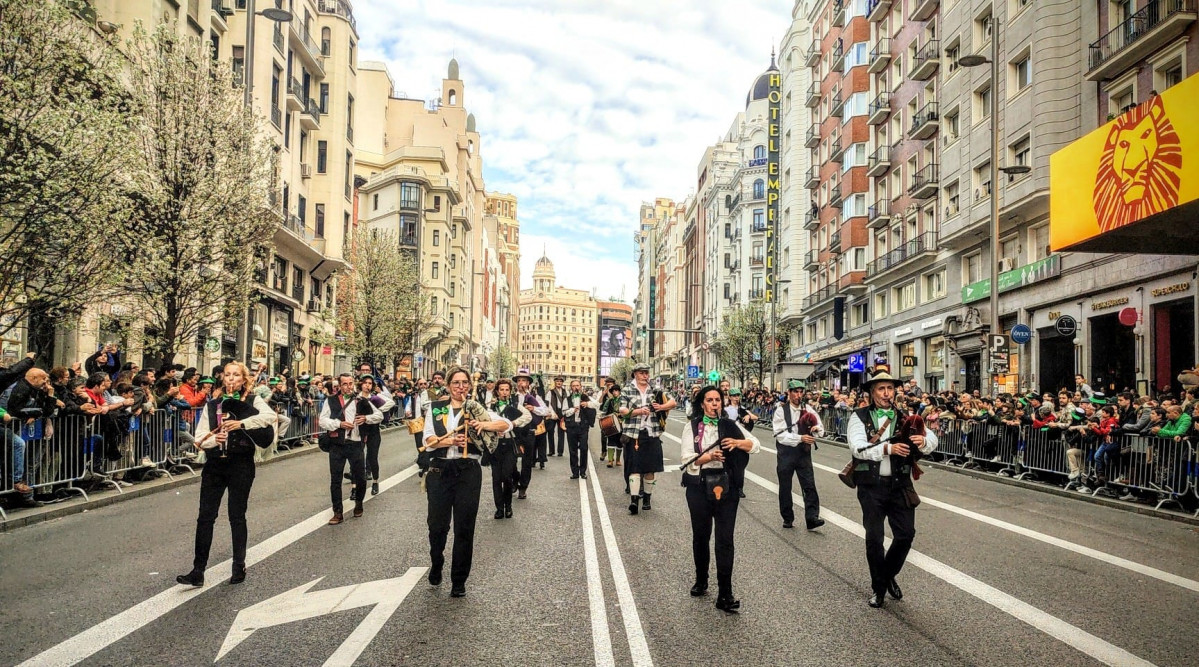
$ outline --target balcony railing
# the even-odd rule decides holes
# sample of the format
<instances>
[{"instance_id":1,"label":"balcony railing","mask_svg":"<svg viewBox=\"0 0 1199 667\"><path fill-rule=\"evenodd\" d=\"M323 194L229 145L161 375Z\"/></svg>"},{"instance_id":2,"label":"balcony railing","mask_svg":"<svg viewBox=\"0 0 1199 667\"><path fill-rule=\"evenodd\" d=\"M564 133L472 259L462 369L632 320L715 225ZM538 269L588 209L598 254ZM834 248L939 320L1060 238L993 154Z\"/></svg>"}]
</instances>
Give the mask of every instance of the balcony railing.
<instances>
[{"instance_id":1,"label":"balcony railing","mask_svg":"<svg viewBox=\"0 0 1199 667\"><path fill-rule=\"evenodd\" d=\"M810 231L819 227L820 222L819 213L817 210L813 209L808 212L805 216L804 228Z\"/></svg>"},{"instance_id":2,"label":"balcony railing","mask_svg":"<svg viewBox=\"0 0 1199 667\"><path fill-rule=\"evenodd\" d=\"M923 254L936 251L938 240L936 231L930 231L922 234L869 263L867 267L867 278L883 273Z\"/></svg>"},{"instance_id":3,"label":"balcony railing","mask_svg":"<svg viewBox=\"0 0 1199 667\"><path fill-rule=\"evenodd\" d=\"M868 64L868 71L871 73L876 73L884 71L889 64L891 59L889 42L889 38L879 38L869 55Z\"/></svg>"},{"instance_id":4,"label":"balcony railing","mask_svg":"<svg viewBox=\"0 0 1199 667\"><path fill-rule=\"evenodd\" d=\"M764 255L757 255L749 257L749 267L760 267L764 266Z\"/></svg>"},{"instance_id":5,"label":"balcony railing","mask_svg":"<svg viewBox=\"0 0 1199 667\"><path fill-rule=\"evenodd\" d=\"M309 98L306 105L305 114L314 126L314 128L319 127L320 117L321 115L319 105L315 100Z\"/></svg>"},{"instance_id":6,"label":"balcony railing","mask_svg":"<svg viewBox=\"0 0 1199 667\"><path fill-rule=\"evenodd\" d=\"M301 22L298 15L293 15L291 27L293 31L299 38L309 56L319 64L322 54L320 48Z\"/></svg>"},{"instance_id":7,"label":"balcony railing","mask_svg":"<svg viewBox=\"0 0 1199 667\"><path fill-rule=\"evenodd\" d=\"M926 80L932 77L936 72L940 63L940 59L939 40L928 40L918 51L914 60L911 72L911 78L914 80Z\"/></svg>"},{"instance_id":8,"label":"balcony railing","mask_svg":"<svg viewBox=\"0 0 1199 667\"><path fill-rule=\"evenodd\" d=\"M288 102L290 107L298 110L303 108L306 98L302 83L294 77L290 77L288 83L287 91L289 96Z\"/></svg>"},{"instance_id":9,"label":"balcony railing","mask_svg":"<svg viewBox=\"0 0 1199 667\"><path fill-rule=\"evenodd\" d=\"M835 0L833 6L832 18L831 22L833 26L840 27L844 25L846 14L846 10L844 4L844 0Z\"/></svg>"},{"instance_id":10,"label":"balcony railing","mask_svg":"<svg viewBox=\"0 0 1199 667\"><path fill-rule=\"evenodd\" d=\"M809 108L813 108L819 105L821 97L819 83L812 83L809 87L805 103Z\"/></svg>"},{"instance_id":11,"label":"balcony railing","mask_svg":"<svg viewBox=\"0 0 1199 667\"><path fill-rule=\"evenodd\" d=\"M406 234L402 235L399 239L399 244L402 246L415 247L417 244L417 238L416 234L412 233L413 234Z\"/></svg>"},{"instance_id":12,"label":"balcony railing","mask_svg":"<svg viewBox=\"0 0 1199 667\"><path fill-rule=\"evenodd\" d=\"M1181 34L1199 17L1197 10L1199 0L1150 0L1146 5L1110 30L1095 42L1089 45L1089 60L1090 70L1086 75L1090 81L1106 79L1144 60L1146 56Z\"/></svg>"},{"instance_id":13,"label":"balcony railing","mask_svg":"<svg viewBox=\"0 0 1199 667\"><path fill-rule=\"evenodd\" d=\"M913 116L910 134L912 139L926 139L936 134L939 127L938 102L929 102L923 107Z\"/></svg>"},{"instance_id":14,"label":"balcony railing","mask_svg":"<svg viewBox=\"0 0 1199 667\"><path fill-rule=\"evenodd\" d=\"M916 0L912 5L910 19L914 21L924 21L933 16L939 4L939 0Z\"/></svg>"},{"instance_id":15,"label":"balcony railing","mask_svg":"<svg viewBox=\"0 0 1199 667\"><path fill-rule=\"evenodd\" d=\"M890 201L884 197L876 200L874 204L868 207L867 224L870 228L886 226L890 219Z\"/></svg>"},{"instance_id":16,"label":"balcony railing","mask_svg":"<svg viewBox=\"0 0 1199 667\"><path fill-rule=\"evenodd\" d=\"M803 302L803 308L806 309L810 308L829 299L837 293L837 285L833 284L820 289L814 293L810 294Z\"/></svg>"},{"instance_id":17,"label":"balcony railing","mask_svg":"<svg viewBox=\"0 0 1199 667\"><path fill-rule=\"evenodd\" d=\"M764 289L759 288L757 289L751 289L748 296L750 300L756 300L764 298Z\"/></svg>"},{"instance_id":18,"label":"balcony railing","mask_svg":"<svg viewBox=\"0 0 1199 667\"><path fill-rule=\"evenodd\" d=\"M890 9L892 4L892 0L868 0L866 10L867 19L871 22L877 22L882 20L886 16Z\"/></svg>"},{"instance_id":19,"label":"balcony railing","mask_svg":"<svg viewBox=\"0 0 1199 667\"><path fill-rule=\"evenodd\" d=\"M834 91L830 107L830 116L837 117L842 117L843 113L844 105L842 93L839 89Z\"/></svg>"},{"instance_id":20,"label":"balcony railing","mask_svg":"<svg viewBox=\"0 0 1199 667\"><path fill-rule=\"evenodd\" d=\"M804 60L804 65L808 67L813 67L819 63L821 51L819 42L814 41L806 52Z\"/></svg>"},{"instance_id":21,"label":"balcony railing","mask_svg":"<svg viewBox=\"0 0 1199 667\"><path fill-rule=\"evenodd\" d=\"M868 157L867 172L867 176L880 176L884 174L889 170L891 165L890 158L890 147L886 146L880 146Z\"/></svg>"},{"instance_id":22,"label":"balcony railing","mask_svg":"<svg viewBox=\"0 0 1199 667\"><path fill-rule=\"evenodd\" d=\"M843 197L841 188L843 181L839 182L835 181L830 184L830 189L829 206L836 208L841 208L843 203Z\"/></svg>"},{"instance_id":23,"label":"balcony railing","mask_svg":"<svg viewBox=\"0 0 1199 667\"><path fill-rule=\"evenodd\" d=\"M838 255L843 252L842 245L842 237L840 229L839 231L833 233L829 242L829 250L834 255Z\"/></svg>"},{"instance_id":24,"label":"balcony railing","mask_svg":"<svg viewBox=\"0 0 1199 667\"><path fill-rule=\"evenodd\" d=\"M835 42L832 54L831 69L834 71L840 71L844 69L845 56L844 51L844 43L843 39L839 39Z\"/></svg>"},{"instance_id":25,"label":"balcony railing","mask_svg":"<svg viewBox=\"0 0 1199 667\"><path fill-rule=\"evenodd\" d=\"M809 269L818 265L819 261L819 250L815 249L811 249L805 254L804 267L805 269Z\"/></svg>"},{"instance_id":26,"label":"balcony railing","mask_svg":"<svg viewBox=\"0 0 1199 667\"><path fill-rule=\"evenodd\" d=\"M350 3L346 0L319 0L317 10L324 13L329 13L339 15L346 19L356 31L356 21Z\"/></svg>"},{"instance_id":27,"label":"balcony railing","mask_svg":"<svg viewBox=\"0 0 1199 667\"><path fill-rule=\"evenodd\" d=\"M813 189L819 185L819 175L817 167L813 166L807 171L804 186L807 189Z\"/></svg>"},{"instance_id":28,"label":"balcony railing","mask_svg":"<svg viewBox=\"0 0 1199 667\"><path fill-rule=\"evenodd\" d=\"M832 144L830 151L829 159L830 161L839 163L842 161L843 151L841 138L839 136Z\"/></svg>"},{"instance_id":29,"label":"balcony railing","mask_svg":"<svg viewBox=\"0 0 1199 667\"><path fill-rule=\"evenodd\" d=\"M938 164L933 163L927 165L915 174L909 192L912 197L919 199L927 199L936 195L939 184Z\"/></svg>"},{"instance_id":30,"label":"balcony railing","mask_svg":"<svg viewBox=\"0 0 1199 667\"><path fill-rule=\"evenodd\" d=\"M276 24L273 35L273 46L282 54L284 54L284 37L283 32L279 24Z\"/></svg>"},{"instance_id":31,"label":"balcony railing","mask_svg":"<svg viewBox=\"0 0 1199 667\"><path fill-rule=\"evenodd\" d=\"M271 121L277 128L282 129L282 112L280 108L276 106L272 106L271 111Z\"/></svg>"},{"instance_id":32,"label":"balcony railing","mask_svg":"<svg viewBox=\"0 0 1199 667\"><path fill-rule=\"evenodd\" d=\"M889 93L885 92L880 92L870 104L868 112L868 123L871 125L878 125L886 121L890 114Z\"/></svg>"},{"instance_id":33,"label":"balcony railing","mask_svg":"<svg viewBox=\"0 0 1199 667\"><path fill-rule=\"evenodd\" d=\"M818 146L820 141L820 137L817 131L817 127L813 124L805 134L805 147L810 148L814 148Z\"/></svg>"}]
</instances>

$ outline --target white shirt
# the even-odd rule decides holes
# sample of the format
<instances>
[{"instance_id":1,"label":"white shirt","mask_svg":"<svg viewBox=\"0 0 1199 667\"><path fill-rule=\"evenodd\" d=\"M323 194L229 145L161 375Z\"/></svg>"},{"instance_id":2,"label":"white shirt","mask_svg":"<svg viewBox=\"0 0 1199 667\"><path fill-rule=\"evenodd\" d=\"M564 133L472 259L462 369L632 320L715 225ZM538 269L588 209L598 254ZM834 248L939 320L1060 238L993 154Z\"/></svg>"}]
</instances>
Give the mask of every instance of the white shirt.
<instances>
[{"instance_id":1,"label":"white shirt","mask_svg":"<svg viewBox=\"0 0 1199 667\"><path fill-rule=\"evenodd\" d=\"M687 421L680 436L681 450L679 459L686 462L694 459L698 456L694 449L694 442L695 436L692 426L691 421ZM701 451L714 444L719 436L719 428L709 427L701 423L702 434L700 440L700 447ZM752 447L748 453L753 454L759 453L761 449L761 442L738 422L737 426L744 438L752 441ZM722 461L709 461L701 467L705 469L720 469L724 467ZM699 475L699 468L692 463L687 466L685 472L694 475Z\"/></svg>"},{"instance_id":2,"label":"white shirt","mask_svg":"<svg viewBox=\"0 0 1199 667\"><path fill-rule=\"evenodd\" d=\"M339 400L339 396L330 396L322 406L319 417L319 425L322 430L327 432L342 429L341 421L353 423L358 415L356 414L358 400L362 397L356 394L352 397L345 399L345 403L342 420L338 420L331 417L330 402ZM380 424L383 420L383 413L371 404L371 413L364 415L366 424ZM361 436L359 432L359 426L356 425L346 433L346 440L357 442L361 440Z\"/></svg>"},{"instance_id":3,"label":"white shirt","mask_svg":"<svg viewBox=\"0 0 1199 667\"><path fill-rule=\"evenodd\" d=\"M880 462L879 476L892 476L892 472L890 458L888 453L890 444L888 441L893 432L894 422L890 423L882 433L878 443L870 446L866 433L866 429L855 411L849 418L847 434L848 441L853 458ZM924 445L920 447L920 451L926 455L932 452L938 445L936 434L926 428L924 435Z\"/></svg>"},{"instance_id":4,"label":"white shirt","mask_svg":"<svg viewBox=\"0 0 1199 667\"><path fill-rule=\"evenodd\" d=\"M456 409L448 404L444 424L448 434L458 427L465 411L464 407ZM452 445L442 452L442 448L437 448L437 458L445 458L450 459L461 458L462 452L458 446ZM426 441L437 436L431 414L426 414L425 419L424 437ZM487 410L490 420L499 420L505 422L506 426L504 431L497 433L497 435L507 434L513 427L512 422L494 412ZM468 458L478 459L482 457L477 454L468 454Z\"/></svg>"},{"instance_id":5,"label":"white shirt","mask_svg":"<svg viewBox=\"0 0 1199 667\"><path fill-rule=\"evenodd\" d=\"M817 437L825 432L818 413L809 406L802 404L797 406L791 403L791 413L792 421L791 428L788 430L783 405L776 407L772 420L772 428L777 444L784 446L798 446L801 442L801 436L797 433L799 420L803 412L808 412L816 416L817 424L810 434Z\"/></svg>"}]
</instances>

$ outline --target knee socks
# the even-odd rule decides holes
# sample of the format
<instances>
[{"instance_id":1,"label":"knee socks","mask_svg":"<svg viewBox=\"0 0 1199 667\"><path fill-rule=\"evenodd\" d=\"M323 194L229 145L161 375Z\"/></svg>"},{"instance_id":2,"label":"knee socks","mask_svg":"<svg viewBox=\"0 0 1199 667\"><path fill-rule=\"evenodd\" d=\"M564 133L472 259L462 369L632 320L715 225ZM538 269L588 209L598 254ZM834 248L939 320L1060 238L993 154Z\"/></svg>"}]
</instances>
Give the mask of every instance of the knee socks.
<instances>
[{"instance_id":1,"label":"knee socks","mask_svg":"<svg viewBox=\"0 0 1199 667\"><path fill-rule=\"evenodd\" d=\"M630 495L635 498L639 496L641 492L641 474L629 474L629 485Z\"/></svg>"},{"instance_id":2,"label":"knee socks","mask_svg":"<svg viewBox=\"0 0 1199 667\"><path fill-rule=\"evenodd\" d=\"M656 486L656 479L646 479L643 484L643 495L648 496L652 494Z\"/></svg>"}]
</instances>

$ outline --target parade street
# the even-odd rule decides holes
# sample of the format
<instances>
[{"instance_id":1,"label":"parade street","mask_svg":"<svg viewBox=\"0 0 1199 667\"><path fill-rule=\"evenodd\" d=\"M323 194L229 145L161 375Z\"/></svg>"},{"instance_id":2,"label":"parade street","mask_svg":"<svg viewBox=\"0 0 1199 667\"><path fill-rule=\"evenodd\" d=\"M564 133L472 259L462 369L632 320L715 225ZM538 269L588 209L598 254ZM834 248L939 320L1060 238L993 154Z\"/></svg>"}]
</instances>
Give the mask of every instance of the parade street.
<instances>
[{"instance_id":1,"label":"parade street","mask_svg":"<svg viewBox=\"0 0 1199 667\"><path fill-rule=\"evenodd\" d=\"M368 499L364 517L328 527L327 456L315 452L259 469L249 505L250 548L246 583L229 586L229 533L222 506L206 586L196 591L173 583L190 564L198 485L141 497L0 535L3 558L0 664L85 665L587 665L1080 665L1195 664L1194 633L1199 621L1199 532L1193 526L933 469L916 485L924 498L913 550L899 578L906 597L881 609L868 608L869 584L857 498L835 476L849 454L827 443L814 454L826 525L815 532L782 528L777 501L774 445L765 429L757 429L765 449L752 457L737 526L733 586L743 605L735 616L715 610L713 597L689 597L693 574L689 518L679 483L677 438L664 438L667 466L649 512L629 516L620 468L597 467L599 434L592 430L592 468L587 480L570 480L567 459L554 457L533 478L528 499L516 501L513 520L494 520L486 468L468 596L451 600L448 582L432 588L423 577L429 564L425 501L416 472L412 437L401 429L383 436L381 493ZM667 432L679 434L682 414L675 412Z\"/></svg>"}]
</instances>

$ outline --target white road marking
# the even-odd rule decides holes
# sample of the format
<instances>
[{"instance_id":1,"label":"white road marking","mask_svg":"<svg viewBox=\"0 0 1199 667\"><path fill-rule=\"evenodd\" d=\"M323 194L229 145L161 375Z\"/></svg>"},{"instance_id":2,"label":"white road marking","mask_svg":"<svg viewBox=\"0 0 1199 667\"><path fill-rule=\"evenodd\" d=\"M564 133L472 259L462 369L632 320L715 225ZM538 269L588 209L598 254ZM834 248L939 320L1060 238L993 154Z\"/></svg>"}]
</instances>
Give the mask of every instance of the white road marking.
<instances>
[{"instance_id":1,"label":"white road marking","mask_svg":"<svg viewBox=\"0 0 1199 667\"><path fill-rule=\"evenodd\" d=\"M606 609L603 586L598 559L589 495L586 482L581 482L579 486L582 518L585 567L586 571L595 660L595 664L604 667L615 664Z\"/></svg>"},{"instance_id":2,"label":"white road marking","mask_svg":"<svg viewBox=\"0 0 1199 667\"><path fill-rule=\"evenodd\" d=\"M1150 666L1154 664L993 587L933 558L913 549L909 554L907 562L1029 625L1107 665L1126 667L1135 665ZM865 539L865 530L860 524L826 508L821 508L821 517L861 539ZM750 471L746 471L746 478L775 494L779 492L778 485ZM793 500L802 508L802 497L792 493Z\"/></svg>"},{"instance_id":3,"label":"white road marking","mask_svg":"<svg viewBox=\"0 0 1199 667\"><path fill-rule=\"evenodd\" d=\"M353 664L402 602L428 568L413 567L400 577L312 592L308 592L322 577L243 609L238 613L214 661L218 661L255 632L272 627L365 606L375 607L324 664L328 667Z\"/></svg>"},{"instance_id":4,"label":"white road marking","mask_svg":"<svg viewBox=\"0 0 1199 667\"><path fill-rule=\"evenodd\" d=\"M225 581L225 576L231 571L231 559L209 567L205 574L206 584L198 590L184 585L176 585L100 623L21 663L18 667L63 666L73 665L95 654ZM246 566L250 567L266 559L325 525L331 515L331 510L324 510L250 548L247 553ZM380 495L415 474L418 466L413 465L399 473L380 482ZM368 495L364 501L370 501L377 497Z\"/></svg>"},{"instance_id":5,"label":"white road marking","mask_svg":"<svg viewBox=\"0 0 1199 667\"><path fill-rule=\"evenodd\" d=\"M1194 580L1088 547L1065 540L928 497L922 493L921 500L927 504L1010 532L1118 567L1139 574L1195 592L1199 592L1199 581ZM813 467L836 475L841 470L814 462ZM763 451L777 454L776 450L762 446Z\"/></svg>"},{"instance_id":6,"label":"white road marking","mask_svg":"<svg viewBox=\"0 0 1199 667\"><path fill-rule=\"evenodd\" d=\"M620 607L622 617L634 667L653 667L653 662L631 589L619 550L597 474L593 474L589 476L593 488L598 514ZM593 450L589 449L589 467L592 471L596 470L594 457L591 456Z\"/></svg>"}]
</instances>

